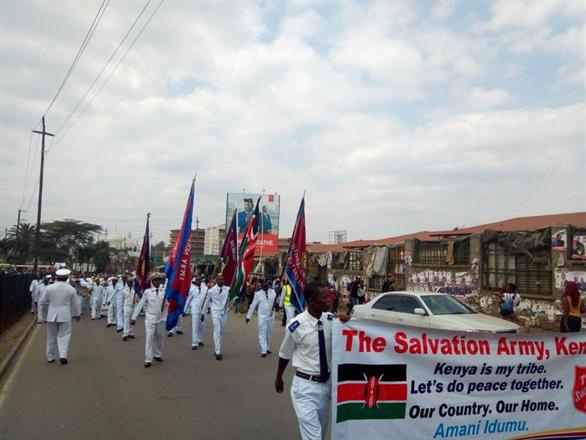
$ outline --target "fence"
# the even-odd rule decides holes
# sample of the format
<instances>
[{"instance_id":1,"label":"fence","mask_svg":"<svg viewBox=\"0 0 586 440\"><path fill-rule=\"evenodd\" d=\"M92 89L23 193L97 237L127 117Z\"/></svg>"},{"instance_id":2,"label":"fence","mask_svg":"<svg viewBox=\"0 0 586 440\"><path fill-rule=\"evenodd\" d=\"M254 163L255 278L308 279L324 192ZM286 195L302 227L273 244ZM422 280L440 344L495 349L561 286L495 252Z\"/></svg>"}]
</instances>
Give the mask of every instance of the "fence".
<instances>
[{"instance_id":1,"label":"fence","mask_svg":"<svg viewBox=\"0 0 586 440\"><path fill-rule=\"evenodd\" d=\"M0 273L0 334L17 321L27 312L31 310L31 296L29 290L30 284L34 277L34 274L4 273Z\"/></svg>"}]
</instances>

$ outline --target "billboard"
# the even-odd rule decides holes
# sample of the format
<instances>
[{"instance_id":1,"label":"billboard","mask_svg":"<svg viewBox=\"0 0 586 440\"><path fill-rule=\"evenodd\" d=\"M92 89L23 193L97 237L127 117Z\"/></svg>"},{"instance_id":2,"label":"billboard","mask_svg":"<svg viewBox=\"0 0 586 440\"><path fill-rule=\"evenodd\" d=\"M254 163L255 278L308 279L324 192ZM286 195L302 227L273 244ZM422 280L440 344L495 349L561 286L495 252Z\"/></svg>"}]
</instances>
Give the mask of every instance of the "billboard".
<instances>
[{"instance_id":1,"label":"billboard","mask_svg":"<svg viewBox=\"0 0 586 440\"><path fill-rule=\"evenodd\" d=\"M260 216L259 223L259 237L257 243L256 255L271 254L277 253L278 247L278 238L280 207L280 195L274 194L230 193L227 193L226 212L226 228L228 228L234 211L236 208L238 222L239 242L245 234L249 218L253 211L257 200L261 197L259 205Z\"/></svg>"}]
</instances>

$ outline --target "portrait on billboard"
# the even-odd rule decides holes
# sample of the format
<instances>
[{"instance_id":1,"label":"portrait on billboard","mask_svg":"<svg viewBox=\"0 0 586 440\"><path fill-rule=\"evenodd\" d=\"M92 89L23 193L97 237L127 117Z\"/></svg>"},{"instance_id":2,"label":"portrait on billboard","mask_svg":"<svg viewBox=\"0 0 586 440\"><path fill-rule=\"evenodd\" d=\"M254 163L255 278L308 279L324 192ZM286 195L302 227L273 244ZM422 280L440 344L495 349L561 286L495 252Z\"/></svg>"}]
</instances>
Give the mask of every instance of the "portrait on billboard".
<instances>
[{"instance_id":1,"label":"portrait on billboard","mask_svg":"<svg viewBox=\"0 0 586 440\"><path fill-rule=\"evenodd\" d=\"M280 206L280 196L276 194L264 194L264 195L248 193L227 193L226 216L226 226L230 224L235 209L237 213L237 226L239 233L239 241L245 233L249 220L253 213L256 202L260 196L258 226L259 234L257 254L273 254L277 252L278 248L278 237Z\"/></svg>"}]
</instances>

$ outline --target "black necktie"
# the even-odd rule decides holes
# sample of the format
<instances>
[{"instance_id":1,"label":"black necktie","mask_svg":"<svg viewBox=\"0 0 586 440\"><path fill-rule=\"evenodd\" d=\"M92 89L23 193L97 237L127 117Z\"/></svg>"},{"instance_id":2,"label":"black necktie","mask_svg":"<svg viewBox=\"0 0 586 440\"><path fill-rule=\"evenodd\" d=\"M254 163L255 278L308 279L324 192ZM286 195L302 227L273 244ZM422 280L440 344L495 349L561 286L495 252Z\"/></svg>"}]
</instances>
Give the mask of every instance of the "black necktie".
<instances>
[{"instance_id":1,"label":"black necktie","mask_svg":"<svg viewBox=\"0 0 586 440\"><path fill-rule=\"evenodd\" d=\"M322 320L318 320L318 336L319 350L320 372L320 378L324 383L327 379L328 371L328 367L326 351L325 340L323 329L323 325L321 321Z\"/></svg>"}]
</instances>

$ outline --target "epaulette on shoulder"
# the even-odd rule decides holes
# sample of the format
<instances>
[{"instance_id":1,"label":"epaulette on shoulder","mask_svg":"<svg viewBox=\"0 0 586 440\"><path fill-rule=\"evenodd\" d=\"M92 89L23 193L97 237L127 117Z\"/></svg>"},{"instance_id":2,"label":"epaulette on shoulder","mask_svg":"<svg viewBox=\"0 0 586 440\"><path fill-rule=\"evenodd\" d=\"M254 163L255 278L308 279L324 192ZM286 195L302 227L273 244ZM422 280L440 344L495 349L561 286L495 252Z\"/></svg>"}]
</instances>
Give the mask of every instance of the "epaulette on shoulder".
<instances>
[{"instance_id":1,"label":"epaulette on shoulder","mask_svg":"<svg viewBox=\"0 0 586 440\"><path fill-rule=\"evenodd\" d=\"M333 313L327 312L327 320L328 320L332 321L335 317L335 315Z\"/></svg>"},{"instance_id":2,"label":"epaulette on shoulder","mask_svg":"<svg viewBox=\"0 0 586 440\"><path fill-rule=\"evenodd\" d=\"M299 321L295 320L288 326L289 331L292 333L301 325Z\"/></svg>"}]
</instances>

